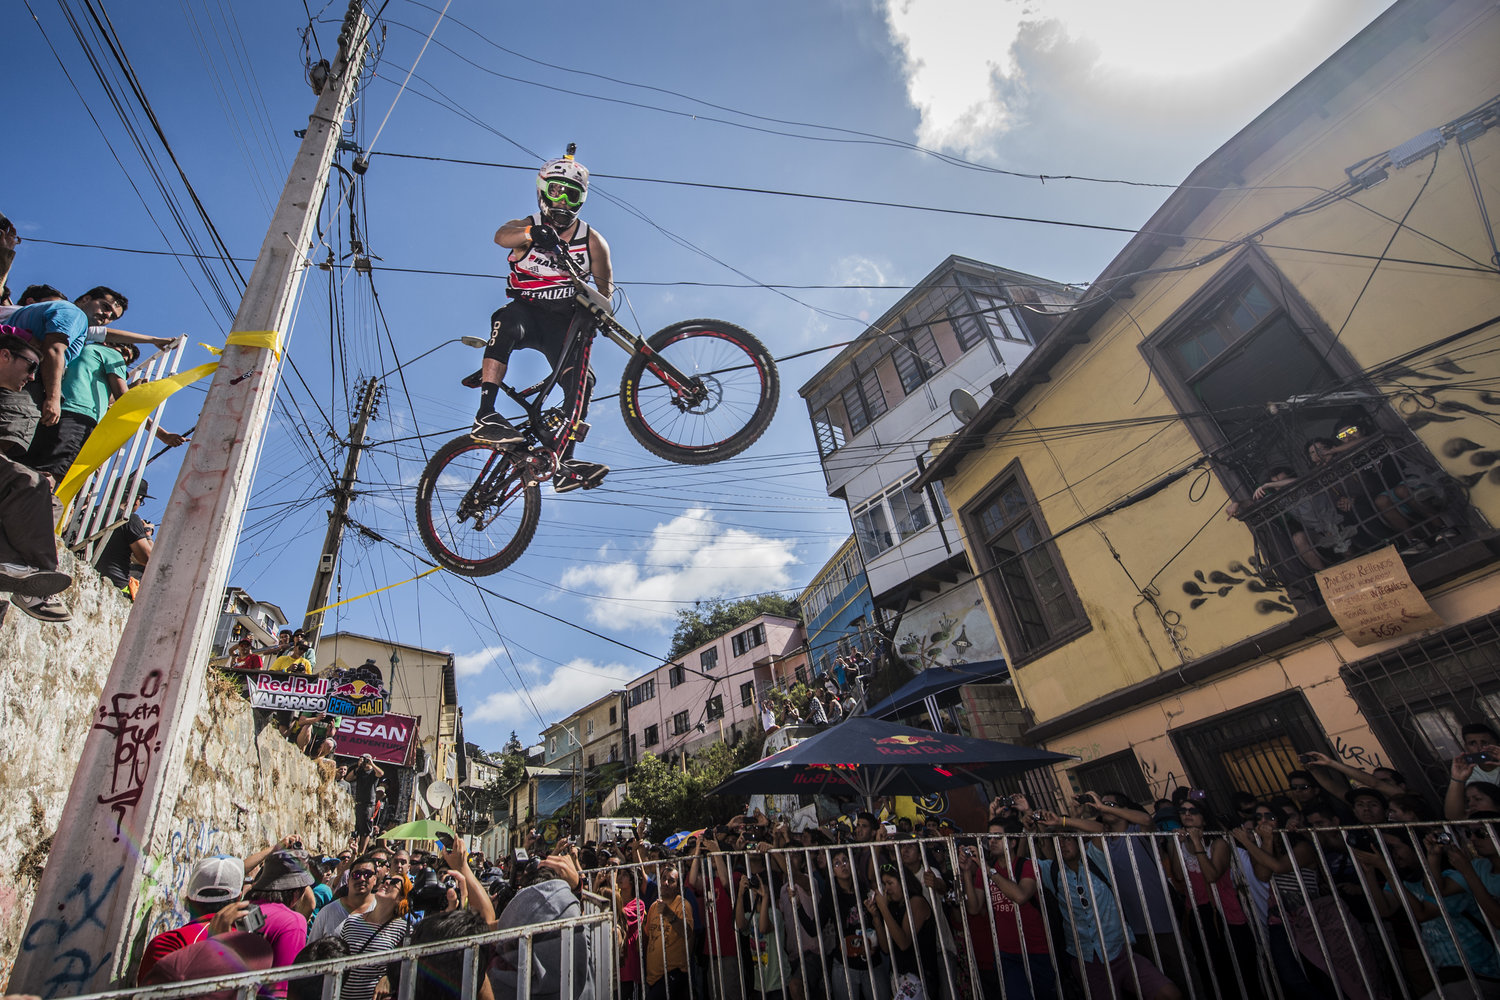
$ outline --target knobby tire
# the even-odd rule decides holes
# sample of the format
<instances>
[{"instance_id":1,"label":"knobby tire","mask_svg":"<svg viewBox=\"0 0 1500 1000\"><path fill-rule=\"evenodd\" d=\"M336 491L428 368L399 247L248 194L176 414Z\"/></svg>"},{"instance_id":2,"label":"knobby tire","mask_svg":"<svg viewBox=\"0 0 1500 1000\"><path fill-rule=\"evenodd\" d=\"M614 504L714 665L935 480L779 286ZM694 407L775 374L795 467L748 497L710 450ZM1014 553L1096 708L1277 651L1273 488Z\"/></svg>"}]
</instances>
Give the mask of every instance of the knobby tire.
<instances>
[{"instance_id":1,"label":"knobby tire","mask_svg":"<svg viewBox=\"0 0 1500 1000\"><path fill-rule=\"evenodd\" d=\"M510 458L500 451L462 435L441 447L427 464L418 483L416 504L417 524L420 537L433 558L446 569L462 575L476 577L498 573L520 557L534 536L540 518L541 494L539 486L523 484ZM494 520L478 531L472 518L475 513L487 517L495 513ZM485 482L497 496L474 503L474 496L486 492Z\"/></svg>"}]
</instances>

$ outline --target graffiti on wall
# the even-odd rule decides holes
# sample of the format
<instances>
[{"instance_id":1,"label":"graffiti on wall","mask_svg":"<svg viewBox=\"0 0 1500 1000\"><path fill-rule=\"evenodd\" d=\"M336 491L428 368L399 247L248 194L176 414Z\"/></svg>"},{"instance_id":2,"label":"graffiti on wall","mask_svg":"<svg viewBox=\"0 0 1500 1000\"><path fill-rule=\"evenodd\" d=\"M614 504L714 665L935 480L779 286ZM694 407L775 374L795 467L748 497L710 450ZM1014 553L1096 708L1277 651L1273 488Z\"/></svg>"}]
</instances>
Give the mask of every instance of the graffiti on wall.
<instances>
[{"instance_id":1,"label":"graffiti on wall","mask_svg":"<svg viewBox=\"0 0 1500 1000\"><path fill-rule=\"evenodd\" d=\"M1231 561L1224 570L1195 570L1191 578L1182 582L1182 591L1190 597L1189 610L1197 610L1211 600L1228 598L1232 595L1243 593L1259 595L1253 606L1258 614L1267 615L1280 613L1294 614L1295 610L1283 587L1267 582L1263 574L1264 567L1257 556L1252 555L1247 561Z\"/></svg>"},{"instance_id":2,"label":"graffiti on wall","mask_svg":"<svg viewBox=\"0 0 1500 1000\"><path fill-rule=\"evenodd\" d=\"M896 653L914 673L930 668L999 659L1003 654L975 582L970 580L903 616L896 642Z\"/></svg>"},{"instance_id":3,"label":"graffiti on wall","mask_svg":"<svg viewBox=\"0 0 1500 1000\"><path fill-rule=\"evenodd\" d=\"M201 858L221 853L221 830L205 821L189 819L183 828L172 833L163 856L151 860L144 873L144 880L139 897L139 917L155 906L162 907L148 927L148 937L183 926L191 918L185 908L185 889L192 867Z\"/></svg>"}]
</instances>

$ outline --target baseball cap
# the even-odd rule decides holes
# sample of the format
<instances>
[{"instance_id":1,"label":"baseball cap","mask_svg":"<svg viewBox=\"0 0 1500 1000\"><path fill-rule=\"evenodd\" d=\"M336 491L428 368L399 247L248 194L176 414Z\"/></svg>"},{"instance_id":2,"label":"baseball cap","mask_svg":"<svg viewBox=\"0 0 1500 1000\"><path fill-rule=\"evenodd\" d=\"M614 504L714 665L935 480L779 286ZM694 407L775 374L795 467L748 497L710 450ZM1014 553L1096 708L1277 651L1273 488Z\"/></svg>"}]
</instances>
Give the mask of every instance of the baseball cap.
<instances>
[{"instance_id":1,"label":"baseball cap","mask_svg":"<svg viewBox=\"0 0 1500 1000\"><path fill-rule=\"evenodd\" d=\"M186 897L193 901L215 903L236 899L241 895L244 878L244 866L240 859L226 855L213 855L199 859L191 869L186 888Z\"/></svg>"}]
</instances>

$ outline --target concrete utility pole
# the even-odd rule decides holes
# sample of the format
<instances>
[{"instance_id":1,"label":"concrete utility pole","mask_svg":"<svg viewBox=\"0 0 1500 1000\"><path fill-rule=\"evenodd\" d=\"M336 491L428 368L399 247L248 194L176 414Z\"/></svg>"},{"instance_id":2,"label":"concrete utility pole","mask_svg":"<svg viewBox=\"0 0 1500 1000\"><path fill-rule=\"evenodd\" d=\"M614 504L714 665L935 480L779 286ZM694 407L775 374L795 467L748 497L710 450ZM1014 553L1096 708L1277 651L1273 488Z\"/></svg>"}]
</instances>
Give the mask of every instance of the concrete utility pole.
<instances>
[{"instance_id":1,"label":"concrete utility pole","mask_svg":"<svg viewBox=\"0 0 1500 1000\"><path fill-rule=\"evenodd\" d=\"M254 342L235 344L236 335L286 331L343 120L359 78L371 23L358 0L351 0L338 40L339 54L327 77L264 240L155 541L141 591L122 636L72 783L9 982L9 992L53 997L103 991L124 974L141 909L136 898L145 868L166 846L192 724L201 703L211 641L235 540L240 530L279 362L275 352Z\"/></svg>"},{"instance_id":2,"label":"concrete utility pole","mask_svg":"<svg viewBox=\"0 0 1500 1000\"><path fill-rule=\"evenodd\" d=\"M315 648L324 618L323 612L316 610L328 605L347 517L347 511L354 494L353 488L369 421L373 414L381 389L381 383L373 377L364 384L358 414L352 429L344 472L334 491L334 504L318 567L313 581L303 625L309 643Z\"/></svg>"}]
</instances>

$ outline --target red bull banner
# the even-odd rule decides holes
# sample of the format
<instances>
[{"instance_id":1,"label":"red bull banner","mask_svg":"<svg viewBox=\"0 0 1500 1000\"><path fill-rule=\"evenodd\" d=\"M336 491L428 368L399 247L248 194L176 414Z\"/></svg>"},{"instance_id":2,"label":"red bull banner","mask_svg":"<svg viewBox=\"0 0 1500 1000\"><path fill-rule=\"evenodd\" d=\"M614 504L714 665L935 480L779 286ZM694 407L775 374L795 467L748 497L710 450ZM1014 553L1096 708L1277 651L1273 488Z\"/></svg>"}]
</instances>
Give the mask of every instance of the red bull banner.
<instances>
[{"instance_id":1,"label":"red bull banner","mask_svg":"<svg viewBox=\"0 0 1500 1000\"><path fill-rule=\"evenodd\" d=\"M350 669L336 671L330 679L326 712L332 715L360 718L372 718L385 715L389 696L380 671L371 660L364 665Z\"/></svg>"},{"instance_id":2,"label":"red bull banner","mask_svg":"<svg viewBox=\"0 0 1500 1000\"><path fill-rule=\"evenodd\" d=\"M365 717L345 718L333 736L337 743L336 755L354 757L368 753L377 762L404 766L407 762L411 746L416 736L419 718L393 714L385 714L378 717Z\"/></svg>"},{"instance_id":3,"label":"red bull banner","mask_svg":"<svg viewBox=\"0 0 1500 1000\"><path fill-rule=\"evenodd\" d=\"M320 713L327 711L330 683L327 679L312 678L306 675L278 673L256 673L248 676L248 692L252 708L279 711L315 712Z\"/></svg>"}]
</instances>

